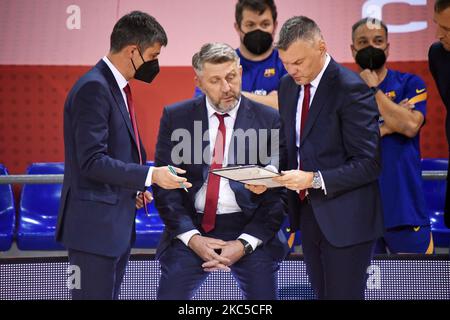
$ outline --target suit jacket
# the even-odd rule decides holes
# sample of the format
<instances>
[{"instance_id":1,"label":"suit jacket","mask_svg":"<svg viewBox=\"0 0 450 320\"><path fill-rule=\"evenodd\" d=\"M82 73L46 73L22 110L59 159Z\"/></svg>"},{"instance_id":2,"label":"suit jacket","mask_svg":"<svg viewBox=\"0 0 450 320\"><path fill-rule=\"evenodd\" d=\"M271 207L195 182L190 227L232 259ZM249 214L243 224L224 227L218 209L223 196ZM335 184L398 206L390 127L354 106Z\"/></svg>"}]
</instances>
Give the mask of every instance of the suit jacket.
<instances>
[{"instance_id":1,"label":"suit jacket","mask_svg":"<svg viewBox=\"0 0 450 320\"><path fill-rule=\"evenodd\" d=\"M106 256L117 257L125 252L134 238L135 198L137 190L143 190L149 167L140 165L138 151L128 111L119 87L107 64L101 60L74 85L67 97L64 108L65 169L56 236L67 248ZM140 140L143 158L145 162L145 152Z\"/></svg>"},{"instance_id":2,"label":"suit jacket","mask_svg":"<svg viewBox=\"0 0 450 320\"><path fill-rule=\"evenodd\" d=\"M193 185L187 194L183 189L175 190L165 190L154 186L155 204L165 225L165 229L157 253L158 257L169 246L171 241L178 235L193 229L199 229L203 215L196 212L195 205L195 196L206 180L208 176L209 165L202 159L203 151L206 151L205 159L209 159L209 135L204 133L208 130L208 123L206 102L204 96L175 104L165 108L161 119L155 157L155 165L159 166L171 164L179 167L187 171L186 177ZM263 240L262 248L270 253L275 259L283 259L288 251L284 235L279 231L286 212L284 197L286 191L282 188L272 189L258 196L246 189L242 183L230 181L230 187L234 191L237 203L245 216L247 222L242 231ZM244 131L249 129L280 129L279 114L274 110L243 97L237 114L231 143L235 148L229 148L228 159L228 166L250 164L265 165L272 164L278 166L279 149L277 145L276 151L269 159L252 161L251 156L255 155L271 141L271 134L279 135L279 130L275 132L269 132L269 138L265 141L258 136L256 144L238 142L236 135L240 128ZM187 144L189 150L184 150L184 156L188 155L181 163L173 163L172 151L179 142L180 138L172 139L176 132L190 133L192 143ZM238 148L246 155L242 161L236 157ZM277 142L279 137L274 137Z\"/></svg>"},{"instance_id":3,"label":"suit jacket","mask_svg":"<svg viewBox=\"0 0 450 320\"><path fill-rule=\"evenodd\" d=\"M440 42L436 42L429 48L429 67L435 81L441 97L447 111L446 118L446 134L450 152L450 81L449 77L450 73L450 51L447 51ZM449 229L450 227L450 174L447 175L447 184L445 205L444 212L444 218L445 224ZM449 163L448 172L450 172L450 161Z\"/></svg>"},{"instance_id":4,"label":"suit jacket","mask_svg":"<svg viewBox=\"0 0 450 320\"><path fill-rule=\"evenodd\" d=\"M435 81L439 92L443 102L447 110L446 125L446 131L447 139L450 145L450 81L449 77L450 71L450 51L447 51L440 42L437 42L432 45L429 50L429 67L433 77Z\"/></svg>"},{"instance_id":5,"label":"suit jacket","mask_svg":"<svg viewBox=\"0 0 450 320\"><path fill-rule=\"evenodd\" d=\"M304 171L320 171L326 187L326 196L321 189L309 189L310 201L317 221L324 235L333 246L342 247L373 240L381 236L383 228L382 211L377 180L381 169L379 146L378 108L372 92L358 75L339 65L332 59L324 73L314 96L300 144L300 152L296 146L296 114L300 88L290 76L286 75L280 83L279 95L279 107L283 131L286 136L287 160L282 166L287 170L298 169L297 156L299 151ZM288 191L289 216L292 230L298 230L301 220L299 193Z\"/></svg>"}]
</instances>

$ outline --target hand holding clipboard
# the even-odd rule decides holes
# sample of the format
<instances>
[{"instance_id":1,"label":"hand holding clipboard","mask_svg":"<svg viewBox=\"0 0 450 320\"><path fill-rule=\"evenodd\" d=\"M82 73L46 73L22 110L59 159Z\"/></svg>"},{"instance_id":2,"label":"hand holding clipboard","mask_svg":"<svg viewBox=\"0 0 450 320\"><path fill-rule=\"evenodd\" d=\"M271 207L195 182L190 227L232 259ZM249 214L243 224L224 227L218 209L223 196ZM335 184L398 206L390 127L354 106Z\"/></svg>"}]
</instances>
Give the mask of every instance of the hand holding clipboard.
<instances>
[{"instance_id":1,"label":"hand holding clipboard","mask_svg":"<svg viewBox=\"0 0 450 320\"><path fill-rule=\"evenodd\" d=\"M257 165L246 165L244 166L226 167L218 169L212 170L211 173L227 179L239 182L244 184L258 186L264 186L268 188L272 188L283 187L282 185L272 180L275 177L281 176L282 175L271 170L267 167L261 167Z\"/></svg>"}]
</instances>

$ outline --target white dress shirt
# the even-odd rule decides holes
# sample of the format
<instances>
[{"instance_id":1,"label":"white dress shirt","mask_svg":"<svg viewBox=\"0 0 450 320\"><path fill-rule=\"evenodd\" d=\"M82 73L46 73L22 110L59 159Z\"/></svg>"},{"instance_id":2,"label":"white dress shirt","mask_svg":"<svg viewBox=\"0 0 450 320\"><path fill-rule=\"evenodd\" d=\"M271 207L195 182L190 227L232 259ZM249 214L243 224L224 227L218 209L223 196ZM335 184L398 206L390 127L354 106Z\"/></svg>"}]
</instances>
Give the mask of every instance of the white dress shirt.
<instances>
[{"instance_id":1,"label":"white dress shirt","mask_svg":"<svg viewBox=\"0 0 450 320\"><path fill-rule=\"evenodd\" d=\"M316 92L322 77L331 60L331 58L327 52L325 62L323 67L320 72L315 79L310 82L311 87L310 88L310 99L309 106L311 107ZM302 111L302 107L304 95L304 86L302 86L299 96L297 105L296 124L296 142L297 150L299 150L300 144L300 134L299 130L301 122ZM322 184L322 189L326 195L327 194L325 184L322 175L319 170L319 173ZM300 167L300 152L297 152L297 159Z\"/></svg>"},{"instance_id":2,"label":"white dress shirt","mask_svg":"<svg viewBox=\"0 0 450 320\"><path fill-rule=\"evenodd\" d=\"M129 115L129 110L126 95L124 88L128 85L128 81L125 78L106 56L104 56L102 60L105 62L113 74L114 77L120 89L126 107ZM147 187L151 186L152 182L152 175L154 167L150 167L146 178L145 185ZM136 142L139 143L139 141Z\"/></svg>"},{"instance_id":3,"label":"white dress shirt","mask_svg":"<svg viewBox=\"0 0 450 320\"><path fill-rule=\"evenodd\" d=\"M242 211L237 202L234 192L231 188L228 179L220 178L219 194L216 214L219 215L234 213ZM225 167L228 163L228 152L233 132L235 122L241 100L240 100L235 108L229 112L227 117L224 118L224 122L226 129L225 145L222 165ZM215 114L216 113L222 114L213 108L207 97L206 100L207 112L209 125L210 157L212 158L214 148L219 125L219 120ZM198 213L203 213L206 201L207 180L195 196L195 208ZM250 243L254 249L263 242L262 241L250 235L244 233L237 237L245 240ZM179 235L178 238L186 245L187 245L192 236L201 233L197 230L192 230Z\"/></svg>"}]
</instances>

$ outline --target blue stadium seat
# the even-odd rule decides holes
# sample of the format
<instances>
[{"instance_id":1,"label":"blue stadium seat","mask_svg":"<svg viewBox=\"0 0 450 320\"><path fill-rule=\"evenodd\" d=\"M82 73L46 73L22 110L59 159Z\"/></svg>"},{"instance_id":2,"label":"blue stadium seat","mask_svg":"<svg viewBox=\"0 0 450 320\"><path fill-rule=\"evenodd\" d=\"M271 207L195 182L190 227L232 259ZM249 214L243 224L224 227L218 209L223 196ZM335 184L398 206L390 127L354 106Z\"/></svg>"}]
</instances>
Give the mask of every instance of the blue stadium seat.
<instances>
[{"instance_id":1,"label":"blue stadium seat","mask_svg":"<svg viewBox=\"0 0 450 320\"><path fill-rule=\"evenodd\" d=\"M14 232L15 224L15 210L14 199L11 185L5 185L1 184L0 187L0 251L5 251L9 250L12 244ZM0 175L8 175L7 169L0 163Z\"/></svg>"},{"instance_id":2,"label":"blue stadium seat","mask_svg":"<svg viewBox=\"0 0 450 320\"><path fill-rule=\"evenodd\" d=\"M63 246L55 241L55 234L62 184L25 184L22 189L19 210L17 240L18 248L22 250L64 250ZM64 174L64 163L33 163L28 167L27 174Z\"/></svg>"},{"instance_id":3,"label":"blue stadium seat","mask_svg":"<svg viewBox=\"0 0 450 320\"><path fill-rule=\"evenodd\" d=\"M62 250L65 248L55 241L55 232L62 184L28 184L23 186L19 211L18 234L17 240L19 249L24 250ZM156 248L164 226L154 205L153 201L148 207L149 215L148 217L143 209L138 210L136 218L136 237L135 248ZM64 171L64 163L34 163L28 169L27 174L62 174ZM147 165L153 165L153 162L148 162Z\"/></svg>"},{"instance_id":4,"label":"blue stadium seat","mask_svg":"<svg viewBox=\"0 0 450 320\"><path fill-rule=\"evenodd\" d=\"M434 241L435 246L440 247L450 247L450 229L446 228L444 221L444 207L445 203L446 181L444 178L439 180L423 180L423 187L425 195L425 199L428 206ZM448 167L448 159L422 159L422 171L445 171Z\"/></svg>"},{"instance_id":5,"label":"blue stadium seat","mask_svg":"<svg viewBox=\"0 0 450 320\"><path fill-rule=\"evenodd\" d=\"M164 228L164 225L158 213L153 200L152 203L148 205L148 211L149 215L147 216L144 209L138 210L136 216L136 240L133 248L156 248ZM147 165L154 166L154 162L147 161ZM148 191L152 192L151 187Z\"/></svg>"}]
</instances>

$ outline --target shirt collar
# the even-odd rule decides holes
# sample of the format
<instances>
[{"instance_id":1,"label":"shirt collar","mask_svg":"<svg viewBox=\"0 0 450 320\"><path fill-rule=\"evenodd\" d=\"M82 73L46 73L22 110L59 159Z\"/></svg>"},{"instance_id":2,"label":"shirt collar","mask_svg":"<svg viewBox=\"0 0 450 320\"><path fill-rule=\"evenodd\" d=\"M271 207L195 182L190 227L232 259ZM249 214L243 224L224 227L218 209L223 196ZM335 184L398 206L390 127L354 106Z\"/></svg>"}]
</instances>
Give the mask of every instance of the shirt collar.
<instances>
[{"instance_id":1,"label":"shirt collar","mask_svg":"<svg viewBox=\"0 0 450 320\"><path fill-rule=\"evenodd\" d=\"M207 96L205 94L206 99L206 103L208 115L208 119L209 119L214 116L215 113L223 114L223 113L216 111L212 106ZM233 120L235 120L237 115L238 109L239 109L242 98L240 98L238 102L237 106L227 113Z\"/></svg>"},{"instance_id":2,"label":"shirt collar","mask_svg":"<svg viewBox=\"0 0 450 320\"><path fill-rule=\"evenodd\" d=\"M123 90L123 89L128 83L128 82L125 78L120 72L105 55L102 60L107 64L113 74L114 77L120 89Z\"/></svg>"},{"instance_id":3,"label":"shirt collar","mask_svg":"<svg viewBox=\"0 0 450 320\"><path fill-rule=\"evenodd\" d=\"M318 87L322 77L331 60L330 54L326 53L326 57L324 65L320 72L314 80L310 83L312 87L316 88Z\"/></svg>"}]
</instances>

